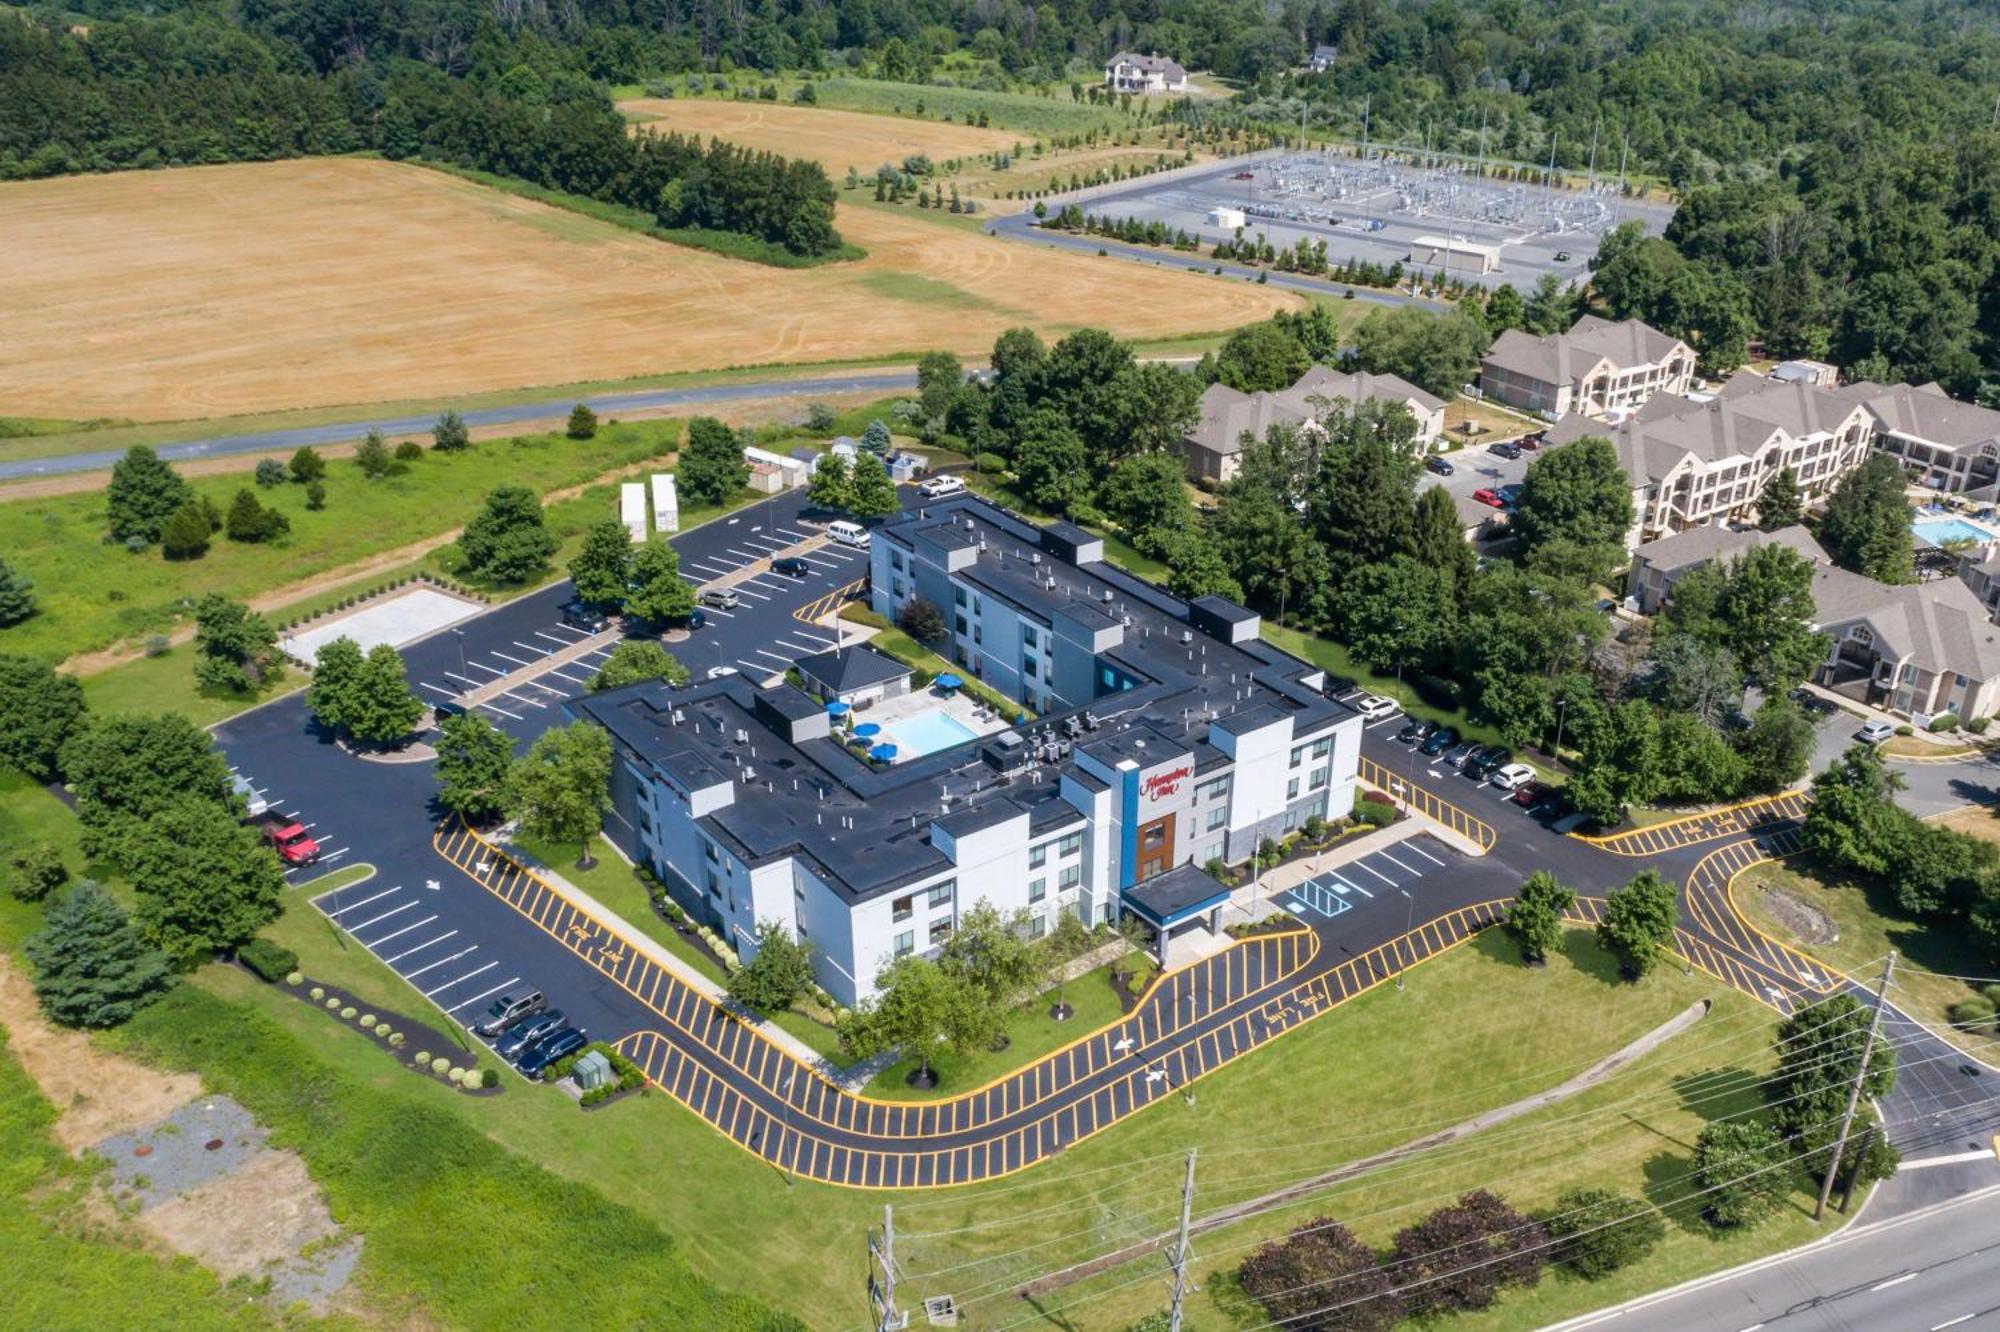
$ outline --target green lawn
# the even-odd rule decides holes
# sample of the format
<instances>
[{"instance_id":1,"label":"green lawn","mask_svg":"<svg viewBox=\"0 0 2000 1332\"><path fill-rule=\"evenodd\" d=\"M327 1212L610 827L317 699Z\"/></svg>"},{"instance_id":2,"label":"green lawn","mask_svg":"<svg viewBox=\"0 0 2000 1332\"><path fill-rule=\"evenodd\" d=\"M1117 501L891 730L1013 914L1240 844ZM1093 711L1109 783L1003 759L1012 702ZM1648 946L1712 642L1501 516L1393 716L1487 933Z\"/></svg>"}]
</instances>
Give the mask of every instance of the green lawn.
<instances>
[{"instance_id":1,"label":"green lawn","mask_svg":"<svg viewBox=\"0 0 2000 1332\"><path fill-rule=\"evenodd\" d=\"M1734 882L1732 893L1740 912L1767 935L1795 946L1867 985L1878 979L1883 960L1892 947L1899 953L1892 997L1919 1019L1945 1032L1959 1044L1991 1058L2000 1053L2000 1042L1989 1036L1950 1030L1949 1007L1975 993L1972 987L1954 977L1991 975L1996 969L1961 927L1932 925L1908 916L1881 885L1824 872L1801 858L1755 866ZM1828 916L1839 935L1830 942L1809 941L1787 926L1773 910L1767 892L1784 892ZM1984 810L1977 817L1992 818Z\"/></svg>"},{"instance_id":2,"label":"green lawn","mask_svg":"<svg viewBox=\"0 0 2000 1332\"><path fill-rule=\"evenodd\" d=\"M867 1096L895 1100L945 1099L963 1094L1012 1072L1120 1018L1121 1008L1111 983L1111 963L1076 978L1063 987L1063 997L1075 1011L1073 1017L1058 1023L1047 1014L1058 993L1053 988L1010 1014L1005 1029L1010 1042L1003 1051L982 1051L963 1057L946 1051L930 1061L939 1081L937 1088L920 1092L909 1087L904 1079L919 1066L916 1059L905 1059L878 1074L863 1090Z\"/></svg>"},{"instance_id":3,"label":"green lawn","mask_svg":"<svg viewBox=\"0 0 2000 1332\"><path fill-rule=\"evenodd\" d=\"M964 122L966 111L987 113L990 127L1017 130L1036 137L1129 127L1134 117L1113 108L1072 102L1066 89L1046 97L1027 92L1002 92L901 83L839 76L814 84L818 105L831 108ZM1024 149L1031 146L1032 139L1023 143Z\"/></svg>"},{"instance_id":4,"label":"green lawn","mask_svg":"<svg viewBox=\"0 0 2000 1332\"><path fill-rule=\"evenodd\" d=\"M349 461L329 463L325 510L307 511L302 487L290 484L259 492L260 501L279 507L293 522L290 535L272 544L244 545L219 536L201 560L170 563L154 549L135 554L105 541L102 495L82 494L0 503L0 550L37 585L42 610L28 620L0 631L0 650L53 659L170 629L192 599L211 591L244 598L352 564L366 557L430 537L473 516L486 490L503 481L528 486L539 494L587 482L609 470L669 453L678 435L678 422L654 421L605 428L594 440L580 444L555 433L481 443L456 456L428 452L402 475L371 482ZM229 473L190 482L225 510L248 476Z\"/></svg>"}]
</instances>

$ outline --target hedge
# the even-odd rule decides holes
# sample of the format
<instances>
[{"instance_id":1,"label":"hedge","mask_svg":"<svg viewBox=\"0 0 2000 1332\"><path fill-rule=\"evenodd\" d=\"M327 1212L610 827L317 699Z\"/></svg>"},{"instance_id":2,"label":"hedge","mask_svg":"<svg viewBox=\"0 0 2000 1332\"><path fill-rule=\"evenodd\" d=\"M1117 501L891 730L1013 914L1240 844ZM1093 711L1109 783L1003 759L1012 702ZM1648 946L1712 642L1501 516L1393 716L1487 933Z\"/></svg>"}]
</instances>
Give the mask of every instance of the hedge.
<instances>
[{"instance_id":1,"label":"hedge","mask_svg":"<svg viewBox=\"0 0 2000 1332\"><path fill-rule=\"evenodd\" d=\"M298 958L295 952L263 938L254 938L238 948L236 957L247 968L267 982L276 983L284 979L298 967Z\"/></svg>"}]
</instances>

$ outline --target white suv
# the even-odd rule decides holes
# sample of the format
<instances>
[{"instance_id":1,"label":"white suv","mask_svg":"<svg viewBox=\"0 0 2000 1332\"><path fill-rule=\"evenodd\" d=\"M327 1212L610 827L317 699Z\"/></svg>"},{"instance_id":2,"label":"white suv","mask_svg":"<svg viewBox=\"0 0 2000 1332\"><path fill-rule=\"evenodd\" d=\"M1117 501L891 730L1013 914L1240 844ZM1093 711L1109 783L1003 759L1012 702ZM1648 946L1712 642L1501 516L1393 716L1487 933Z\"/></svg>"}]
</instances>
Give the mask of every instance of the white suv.
<instances>
[{"instance_id":1,"label":"white suv","mask_svg":"<svg viewBox=\"0 0 2000 1332\"><path fill-rule=\"evenodd\" d=\"M1504 766L1493 773L1489 780L1493 786L1505 791L1512 791L1535 777L1534 769L1524 763L1512 763Z\"/></svg>"},{"instance_id":2,"label":"white suv","mask_svg":"<svg viewBox=\"0 0 2000 1332\"><path fill-rule=\"evenodd\" d=\"M1375 695L1364 695L1350 705L1366 719L1371 722L1394 715L1399 709L1399 704L1394 700L1385 696Z\"/></svg>"},{"instance_id":3,"label":"white suv","mask_svg":"<svg viewBox=\"0 0 2000 1332\"><path fill-rule=\"evenodd\" d=\"M938 499L966 492L966 483L957 475L939 475L926 480L919 487L920 494L927 499Z\"/></svg>"}]
</instances>

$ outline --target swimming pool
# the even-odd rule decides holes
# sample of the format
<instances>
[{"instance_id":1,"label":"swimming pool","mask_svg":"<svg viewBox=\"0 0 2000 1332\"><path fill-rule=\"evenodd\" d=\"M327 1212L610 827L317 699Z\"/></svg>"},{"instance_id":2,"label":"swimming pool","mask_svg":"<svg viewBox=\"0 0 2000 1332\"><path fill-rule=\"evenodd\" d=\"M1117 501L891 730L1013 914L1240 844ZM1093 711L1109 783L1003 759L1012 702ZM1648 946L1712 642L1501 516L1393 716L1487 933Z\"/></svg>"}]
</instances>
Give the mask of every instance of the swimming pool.
<instances>
[{"instance_id":1,"label":"swimming pool","mask_svg":"<svg viewBox=\"0 0 2000 1332\"><path fill-rule=\"evenodd\" d=\"M1953 542L1987 543L1997 539L1992 531L1957 517L1918 519L1912 523L1912 530L1916 537L1934 546L1941 546Z\"/></svg>"},{"instance_id":2,"label":"swimming pool","mask_svg":"<svg viewBox=\"0 0 2000 1332\"><path fill-rule=\"evenodd\" d=\"M924 756L977 738L978 734L943 710L933 710L890 722L884 728L886 738L898 745L898 757L906 759Z\"/></svg>"}]
</instances>

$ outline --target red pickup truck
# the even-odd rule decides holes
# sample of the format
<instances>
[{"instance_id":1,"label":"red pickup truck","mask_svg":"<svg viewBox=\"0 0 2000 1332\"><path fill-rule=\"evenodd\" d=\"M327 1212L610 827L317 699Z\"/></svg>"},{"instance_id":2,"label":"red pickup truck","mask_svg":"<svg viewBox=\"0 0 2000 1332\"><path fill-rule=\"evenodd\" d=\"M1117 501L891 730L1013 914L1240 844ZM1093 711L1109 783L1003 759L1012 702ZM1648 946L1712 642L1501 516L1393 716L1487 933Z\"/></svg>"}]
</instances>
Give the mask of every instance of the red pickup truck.
<instances>
[{"instance_id":1,"label":"red pickup truck","mask_svg":"<svg viewBox=\"0 0 2000 1332\"><path fill-rule=\"evenodd\" d=\"M262 838L288 866L303 866L312 864L320 858L320 847L305 827L299 823L280 820L271 820L262 826Z\"/></svg>"}]
</instances>

